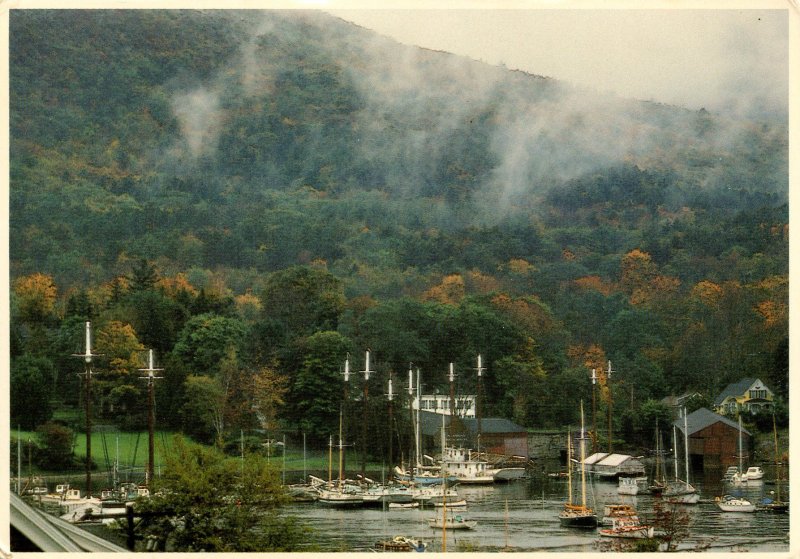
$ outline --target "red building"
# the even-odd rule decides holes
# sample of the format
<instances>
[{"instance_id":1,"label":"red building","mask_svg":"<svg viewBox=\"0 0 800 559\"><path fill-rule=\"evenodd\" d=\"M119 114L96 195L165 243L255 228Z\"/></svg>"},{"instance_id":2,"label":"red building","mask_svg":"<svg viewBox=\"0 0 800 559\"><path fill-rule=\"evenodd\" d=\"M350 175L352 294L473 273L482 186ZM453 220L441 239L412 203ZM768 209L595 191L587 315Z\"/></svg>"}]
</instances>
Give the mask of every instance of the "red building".
<instances>
[{"instance_id":1,"label":"red building","mask_svg":"<svg viewBox=\"0 0 800 559\"><path fill-rule=\"evenodd\" d=\"M702 407L687 416L689 456L692 470L723 470L730 466L739 464L739 442L740 432L738 423ZM743 428L741 432L743 460L747 464L752 446L750 432ZM674 422L682 439L684 424L684 419L680 418ZM678 444L682 449L682 440Z\"/></svg>"}]
</instances>

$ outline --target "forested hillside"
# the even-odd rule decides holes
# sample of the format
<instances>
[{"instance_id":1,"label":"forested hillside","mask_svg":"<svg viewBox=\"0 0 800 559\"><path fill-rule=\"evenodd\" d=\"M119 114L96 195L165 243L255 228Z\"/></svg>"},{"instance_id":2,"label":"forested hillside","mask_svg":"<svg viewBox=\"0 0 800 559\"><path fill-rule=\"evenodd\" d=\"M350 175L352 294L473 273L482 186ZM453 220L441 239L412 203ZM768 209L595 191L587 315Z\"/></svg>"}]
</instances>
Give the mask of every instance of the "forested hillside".
<instances>
[{"instance_id":1,"label":"forested hillside","mask_svg":"<svg viewBox=\"0 0 800 559\"><path fill-rule=\"evenodd\" d=\"M746 376L761 378L782 397L788 396L788 134L786 126L597 94L548 79L397 43L320 12L12 10L10 20L11 183L10 238L13 421L33 427L49 418L53 408L78 404L80 361L70 357L82 348L83 321L91 319L101 354L96 402L106 420L134 428L142 423L144 384L136 379L145 348L154 348L166 372L158 393L159 422L208 439L244 428L284 429L327 441L343 397L341 370L348 351L357 371L369 346L374 355L370 405L379 412L390 371L399 390L410 362L421 369L427 389L446 390L448 362L457 364L459 392L475 393L475 356L486 364L484 414L508 417L526 426L560 426L574 420L579 398L591 399L590 371L612 362L616 372L609 388L601 374L601 408L612 393L616 423L623 433L650 432L655 399L691 389L711 398L728 383ZM363 382L357 375L350 388L358 395Z\"/></svg>"}]
</instances>

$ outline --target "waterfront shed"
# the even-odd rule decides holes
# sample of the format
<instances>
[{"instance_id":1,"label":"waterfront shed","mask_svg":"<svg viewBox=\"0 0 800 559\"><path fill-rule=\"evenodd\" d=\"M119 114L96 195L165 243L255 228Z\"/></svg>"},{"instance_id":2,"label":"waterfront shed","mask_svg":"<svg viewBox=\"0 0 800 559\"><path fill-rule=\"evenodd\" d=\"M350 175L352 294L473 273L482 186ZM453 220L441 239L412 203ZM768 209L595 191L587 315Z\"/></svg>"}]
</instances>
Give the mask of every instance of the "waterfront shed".
<instances>
[{"instance_id":1,"label":"waterfront shed","mask_svg":"<svg viewBox=\"0 0 800 559\"><path fill-rule=\"evenodd\" d=\"M737 422L704 408L700 408L686 417L686 421L688 429L689 455L692 469L703 470L721 470L733 465L738 465L738 454L739 426ZM747 462L751 447L751 433L743 427L742 432L742 445L745 463ZM675 427L683 434L684 422L682 417L674 422ZM683 448L680 441L679 448Z\"/></svg>"},{"instance_id":2,"label":"waterfront shed","mask_svg":"<svg viewBox=\"0 0 800 559\"><path fill-rule=\"evenodd\" d=\"M482 452L498 455L528 457L528 435L526 429L505 418L482 418L481 426L480 448ZM463 447L478 448L477 437L477 418L457 418L451 430L450 417L425 411L420 411L420 419L425 448L430 452L438 453L441 445L441 432L443 424L448 437L452 432L457 440L449 440L447 444Z\"/></svg>"},{"instance_id":3,"label":"waterfront shed","mask_svg":"<svg viewBox=\"0 0 800 559\"><path fill-rule=\"evenodd\" d=\"M643 463L637 458L630 455L614 453L595 453L584 460L584 464L588 472L601 477L616 477L621 475L628 476L644 475L645 471Z\"/></svg>"}]
</instances>

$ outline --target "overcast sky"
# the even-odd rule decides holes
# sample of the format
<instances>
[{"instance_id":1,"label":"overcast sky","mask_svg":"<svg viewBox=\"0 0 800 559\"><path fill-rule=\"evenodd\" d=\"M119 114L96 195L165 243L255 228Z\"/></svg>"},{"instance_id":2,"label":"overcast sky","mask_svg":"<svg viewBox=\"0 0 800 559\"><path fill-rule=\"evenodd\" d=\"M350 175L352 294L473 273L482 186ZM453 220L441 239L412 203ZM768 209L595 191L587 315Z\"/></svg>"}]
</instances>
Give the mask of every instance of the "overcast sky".
<instances>
[{"instance_id":1,"label":"overcast sky","mask_svg":"<svg viewBox=\"0 0 800 559\"><path fill-rule=\"evenodd\" d=\"M789 12L780 9L632 10L471 9L341 10L326 9L331 13L404 43L460 54L492 64L555 78L628 97L684 106L692 109L731 110L757 115L775 111L784 116L788 110ZM771 7L792 5L765 1L756 5Z\"/></svg>"}]
</instances>

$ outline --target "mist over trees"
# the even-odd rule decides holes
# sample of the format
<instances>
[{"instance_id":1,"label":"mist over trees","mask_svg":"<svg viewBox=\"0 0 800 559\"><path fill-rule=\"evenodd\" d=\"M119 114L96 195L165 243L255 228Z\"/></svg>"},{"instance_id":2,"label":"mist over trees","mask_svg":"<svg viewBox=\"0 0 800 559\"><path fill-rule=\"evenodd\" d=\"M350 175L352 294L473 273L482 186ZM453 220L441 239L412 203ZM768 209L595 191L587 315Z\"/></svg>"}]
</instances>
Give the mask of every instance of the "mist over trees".
<instances>
[{"instance_id":1,"label":"mist over trees","mask_svg":"<svg viewBox=\"0 0 800 559\"><path fill-rule=\"evenodd\" d=\"M561 426L576 420L577 400L591 398L590 371L611 359L618 374L609 387L618 423L627 416L630 434L653 428L629 418L654 416L652 400L691 389L712 397L729 382L759 376L782 398L788 398L788 132L786 126L589 93L559 82L397 43L317 11L12 10L10 18L11 186L9 195L12 425L41 426L62 406L78 406L80 381L83 322L90 319L103 354L94 399L101 420L142 428L145 385L136 377L150 347L166 371L156 388L159 425L187 431L203 442L220 442L240 429L280 430L325 444L347 394L351 421L361 412L363 351L372 349L376 374L369 379L369 417L381 417L390 373L402 407L409 362L421 369L426 391L446 391L448 363L456 363L459 393L475 393L477 353L486 365L484 414L510 418L527 427ZM374 440L386 440L388 427L375 420L368 427ZM347 387L340 372L349 353L355 373Z\"/></svg>"}]
</instances>

